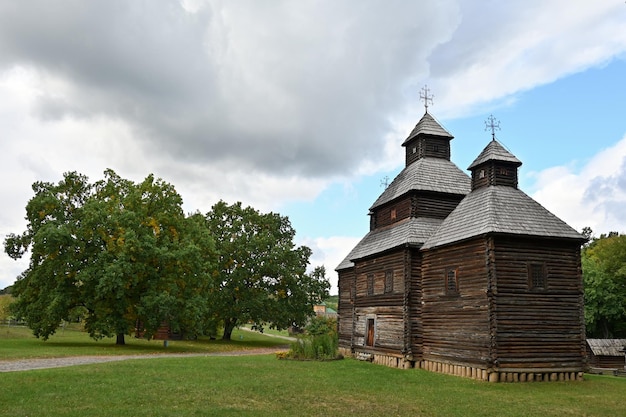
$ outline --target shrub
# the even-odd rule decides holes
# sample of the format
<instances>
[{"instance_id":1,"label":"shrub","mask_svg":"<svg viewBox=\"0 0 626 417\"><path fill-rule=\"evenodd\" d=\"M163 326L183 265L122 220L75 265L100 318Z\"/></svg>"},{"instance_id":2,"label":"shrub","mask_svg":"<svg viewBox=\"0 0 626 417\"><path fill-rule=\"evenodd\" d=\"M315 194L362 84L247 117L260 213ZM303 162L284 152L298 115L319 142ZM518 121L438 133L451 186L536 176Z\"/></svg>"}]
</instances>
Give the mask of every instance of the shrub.
<instances>
[{"instance_id":1,"label":"shrub","mask_svg":"<svg viewBox=\"0 0 626 417\"><path fill-rule=\"evenodd\" d=\"M335 319L324 317L313 317L306 327L304 335L300 337L291 345L291 349L285 357L295 359L323 360L336 359L338 350L337 323Z\"/></svg>"}]
</instances>

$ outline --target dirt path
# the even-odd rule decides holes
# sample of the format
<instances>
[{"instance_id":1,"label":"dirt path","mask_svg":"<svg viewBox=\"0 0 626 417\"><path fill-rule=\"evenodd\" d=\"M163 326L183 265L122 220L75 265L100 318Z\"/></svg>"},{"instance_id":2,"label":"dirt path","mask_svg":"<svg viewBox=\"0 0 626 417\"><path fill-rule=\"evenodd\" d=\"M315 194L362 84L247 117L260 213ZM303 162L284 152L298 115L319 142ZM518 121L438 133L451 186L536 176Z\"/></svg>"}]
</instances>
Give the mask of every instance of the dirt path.
<instances>
[{"instance_id":1,"label":"dirt path","mask_svg":"<svg viewBox=\"0 0 626 417\"><path fill-rule=\"evenodd\" d=\"M82 356L70 357L48 358L23 359L7 361L0 361L0 372L12 372L62 367L127 360L132 359L148 359L159 358L182 357L213 356L234 356L257 355L271 354L285 349L284 345L276 347L234 351L227 352L205 353L175 354L155 354L133 355L103 356Z\"/></svg>"}]
</instances>

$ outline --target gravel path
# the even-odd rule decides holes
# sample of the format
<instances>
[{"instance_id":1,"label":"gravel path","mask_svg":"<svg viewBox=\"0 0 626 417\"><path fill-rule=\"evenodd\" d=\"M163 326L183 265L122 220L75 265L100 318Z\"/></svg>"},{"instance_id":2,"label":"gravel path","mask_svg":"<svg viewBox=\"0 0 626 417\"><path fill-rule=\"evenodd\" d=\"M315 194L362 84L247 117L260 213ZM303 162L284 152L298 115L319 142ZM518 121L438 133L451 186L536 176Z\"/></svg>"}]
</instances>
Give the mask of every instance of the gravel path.
<instances>
[{"instance_id":1,"label":"gravel path","mask_svg":"<svg viewBox=\"0 0 626 417\"><path fill-rule=\"evenodd\" d=\"M134 355L102 356L86 356L51 358L45 358L25 359L5 361L0 361L0 372L12 372L51 368L65 367L79 365L119 361L131 359L148 359L159 358L182 357L213 356L237 356L252 355L271 354L285 349L285 347L278 346L273 348L265 348L224 352L189 354L156 354Z\"/></svg>"}]
</instances>

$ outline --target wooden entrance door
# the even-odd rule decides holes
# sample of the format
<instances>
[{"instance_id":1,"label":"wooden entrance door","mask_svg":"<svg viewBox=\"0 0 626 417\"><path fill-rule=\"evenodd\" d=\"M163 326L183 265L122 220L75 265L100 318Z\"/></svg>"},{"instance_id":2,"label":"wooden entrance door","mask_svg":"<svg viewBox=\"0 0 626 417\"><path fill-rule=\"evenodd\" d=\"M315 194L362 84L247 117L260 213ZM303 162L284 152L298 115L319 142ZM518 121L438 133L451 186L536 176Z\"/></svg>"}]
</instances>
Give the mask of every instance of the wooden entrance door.
<instances>
[{"instance_id":1,"label":"wooden entrance door","mask_svg":"<svg viewBox=\"0 0 626 417\"><path fill-rule=\"evenodd\" d=\"M367 319L367 329L366 346L374 346L375 325L375 319Z\"/></svg>"}]
</instances>

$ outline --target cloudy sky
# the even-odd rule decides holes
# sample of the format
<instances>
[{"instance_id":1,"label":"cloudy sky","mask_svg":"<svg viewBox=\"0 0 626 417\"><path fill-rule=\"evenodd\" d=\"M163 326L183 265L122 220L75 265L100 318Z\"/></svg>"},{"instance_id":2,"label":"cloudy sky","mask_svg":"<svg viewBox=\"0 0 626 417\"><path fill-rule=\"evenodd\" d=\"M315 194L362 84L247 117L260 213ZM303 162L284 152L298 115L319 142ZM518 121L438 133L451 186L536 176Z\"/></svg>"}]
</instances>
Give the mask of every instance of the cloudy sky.
<instances>
[{"instance_id":1,"label":"cloudy sky","mask_svg":"<svg viewBox=\"0 0 626 417\"><path fill-rule=\"evenodd\" d=\"M520 187L576 229L590 225L597 235L614 230L626 233L626 6L623 0L420 1L254 0L164 0L160 1L94 0L0 0L0 202L0 237L25 230L24 211L34 181L59 181L65 171L78 171L96 182L109 167L125 178L139 181L151 173L175 185L185 202L185 211L206 211L220 199L288 215L297 231L298 242L314 249L312 265L326 265L332 283L336 283L335 267L369 228L368 208L383 190L380 184L396 175L404 165L402 142L425 111L418 92L426 83L435 97L429 110L454 136L451 159L464 170L491 139L483 123L491 113L500 121L499 140L524 163L520 171ZM0 289L11 284L28 262L12 260L2 252L0 259Z\"/></svg>"}]
</instances>

